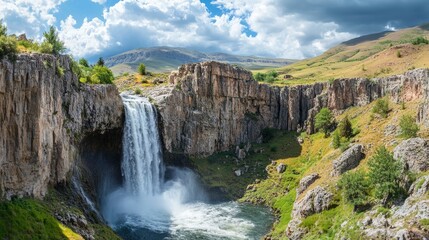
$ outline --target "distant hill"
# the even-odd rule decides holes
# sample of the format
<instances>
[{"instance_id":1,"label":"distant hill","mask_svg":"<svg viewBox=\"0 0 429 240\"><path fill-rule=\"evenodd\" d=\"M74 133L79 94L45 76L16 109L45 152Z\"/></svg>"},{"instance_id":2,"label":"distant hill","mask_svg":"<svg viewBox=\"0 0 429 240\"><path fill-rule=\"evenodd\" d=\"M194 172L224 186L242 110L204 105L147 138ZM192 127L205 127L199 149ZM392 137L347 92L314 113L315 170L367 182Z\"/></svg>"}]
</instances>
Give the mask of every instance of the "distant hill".
<instances>
[{"instance_id":1,"label":"distant hill","mask_svg":"<svg viewBox=\"0 0 429 240\"><path fill-rule=\"evenodd\" d=\"M287 85L305 84L322 81L327 81L334 78L365 77L378 77L402 73L411 69L418 68L429 67L429 44L412 44L418 37L429 39L429 24L419 26L395 31L388 31L362 36L342 43L335 47L330 49L321 55L313 58L300 61L287 66L276 69L281 75L274 84Z\"/></svg>"},{"instance_id":2,"label":"distant hill","mask_svg":"<svg viewBox=\"0 0 429 240\"><path fill-rule=\"evenodd\" d=\"M296 61L295 60L266 58L247 56L240 56L222 53L205 53L183 48L161 47L153 47L151 48L145 48L137 49L122 53L105 59L105 64L112 69L115 75L119 75L126 72L131 73L135 72L137 67L140 63L144 63L146 66L148 71L157 72L168 72L177 69L181 64L214 60L227 63L239 65L250 70L285 66Z\"/></svg>"}]
</instances>

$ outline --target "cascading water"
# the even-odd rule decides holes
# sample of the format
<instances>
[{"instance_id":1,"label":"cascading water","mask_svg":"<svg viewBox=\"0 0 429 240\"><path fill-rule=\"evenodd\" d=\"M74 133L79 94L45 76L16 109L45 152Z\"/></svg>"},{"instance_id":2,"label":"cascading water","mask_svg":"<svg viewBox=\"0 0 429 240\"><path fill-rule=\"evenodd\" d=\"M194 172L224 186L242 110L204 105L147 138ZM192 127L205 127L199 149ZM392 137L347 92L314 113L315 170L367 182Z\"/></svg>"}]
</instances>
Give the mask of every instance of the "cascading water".
<instances>
[{"instance_id":1,"label":"cascading water","mask_svg":"<svg viewBox=\"0 0 429 240\"><path fill-rule=\"evenodd\" d=\"M128 95L122 95L126 116L123 138L123 150L122 171L124 182L122 187L109 194L102 202L102 212L104 217L113 228L125 239L258 239L266 233L272 222L272 217L266 209L253 206L229 202L213 204L209 202L203 189L199 183L198 177L191 170L173 167L164 168L157 125L156 109L146 98Z\"/></svg>"},{"instance_id":2,"label":"cascading water","mask_svg":"<svg viewBox=\"0 0 429 240\"><path fill-rule=\"evenodd\" d=\"M163 178L164 170L162 162L162 156L157 125L156 112L153 106L147 99L138 97L123 95L125 110L126 120L125 124L123 138L123 155L122 168L126 190L131 193L138 195L145 195L147 196L156 194L160 192L161 182Z\"/></svg>"}]
</instances>

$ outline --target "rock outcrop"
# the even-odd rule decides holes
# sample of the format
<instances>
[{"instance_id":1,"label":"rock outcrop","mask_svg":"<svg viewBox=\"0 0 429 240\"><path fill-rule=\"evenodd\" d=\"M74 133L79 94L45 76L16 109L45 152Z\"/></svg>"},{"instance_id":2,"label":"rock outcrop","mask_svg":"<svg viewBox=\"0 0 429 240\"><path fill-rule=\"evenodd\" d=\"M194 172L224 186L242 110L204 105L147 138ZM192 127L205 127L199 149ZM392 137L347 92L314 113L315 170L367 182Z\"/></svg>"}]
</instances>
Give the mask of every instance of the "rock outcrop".
<instances>
[{"instance_id":1,"label":"rock outcrop","mask_svg":"<svg viewBox=\"0 0 429 240\"><path fill-rule=\"evenodd\" d=\"M66 56L55 57L50 55L32 54L34 55L20 55L15 63L4 60L0 62L0 195L8 198L14 195L42 197L46 193L49 183L54 184L65 180L73 165L77 155L79 142L86 134L122 128L123 119L123 105L115 85L106 85L90 86L79 83L76 75L72 73L70 59ZM65 71L62 75L60 70Z\"/></svg>"},{"instance_id":2,"label":"rock outcrop","mask_svg":"<svg viewBox=\"0 0 429 240\"><path fill-rule=\"evenodd\" d=\"M344 152L343 152L339 158L333 161L333 171L331 172L331 176L338 176L345 172L354 168L358 166L360 162L364 157L363 148L363 146L359 144L354 144L356 145L353 145L348 149Z\"/></svg>"},{"instance_id":3,"label":"rock outcrop","mask_svg":"<svg viewBox=\"0 0 429 240\"><path fill-rule=\"evenodd\" d=\"M306 189L318 179L320 178L319 174L318 173L314 173L302 178L299 183L297 190L297 196L304 192Z\"/></svg>"},{"instance_id":4,"label":"rock outcrop","mask_svg":"<svg viewBox=\"0 0 429 240\"><path fill-rule=\"evenodd\" d=\"M376 210L373 210L365 214L365 218L361 221L360 225L365 238L370 239L429 239L429 235L427 232L425 222L429 217L429 200L427 200L427 196L429 189L429 176L424 176L419 178L418 178L410 188L409 193L409 197L401 204L392 207L387 215L380 213Z\"/></svg>"},{"instance_id":5,"label":"rock outcrop","mask_svg":"<svg viewBox=\"0 0 429 240\"><path fill-rule=\"evenodd\" d=\"M359 78L353 79L340 79L330 82L308 85L285 87L270 86L256 82L250 72L230 65L214 62L199 63L183 65L175 72L170 75L170 82L174 87L162 87L156 88L146 94L154 98L157 102L163 126L161 130L166 150L171 153L179 153L191 155L209 155L215 152L229 150L234 146L244 143L260 140L261 133L264 128L271 128L294 131L303 128L310 132L314 132L313 119L321 108L328 107L332 110L343 110L349 107L364 105L378 98L388 95L396 102L413 100L427 97L428 70L422 69L411 71L406 74L372 80ZM422 121L429 119L422 110L421 117ZM156 96L162 91L162 97Z\"/></svg>"},{"instance_id":6,"label":"rock outcrop","mask_svg":"<svg viewBox=\"0 0 429 240\"><path fill-rule=\"evenodd\" d=\"M429 141L421 138L414 138L403 141L394 149L394 159L398 159L404 163L406 169L417 173L427 171L429 168Z\"/></svg>"},{"instance_id":7,"label":"rock outcrop","mask_svg":"<svg viewBox=\"0 0 429 240\"><path fill-rule=\"evenodd\" d=\"M288 238L293 240L298 239L302 239L303 235L308 231L305 228L301 227L302 220L307 217L316 213L319 213L325 210L329 209L334 195L323 187L317 185L315 188L307 192L307 194L300 200L294 202L292 213L292 219L289 223L285 233Z\"/></svg>"}]
</instances>

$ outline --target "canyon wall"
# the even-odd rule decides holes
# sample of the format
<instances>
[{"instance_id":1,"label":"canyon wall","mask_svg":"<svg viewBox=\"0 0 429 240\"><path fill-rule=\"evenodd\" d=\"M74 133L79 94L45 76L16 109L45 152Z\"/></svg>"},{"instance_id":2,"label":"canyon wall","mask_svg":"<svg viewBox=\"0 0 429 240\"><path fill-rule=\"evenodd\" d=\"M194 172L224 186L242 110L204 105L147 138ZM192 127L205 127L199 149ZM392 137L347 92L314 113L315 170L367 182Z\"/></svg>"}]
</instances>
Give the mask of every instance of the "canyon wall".
<instances>
[{"instance_id":1,"label":"canyon wall","mask_svg":"<svg viewBox=\"0 0 429 240\"><path fill-rule=\"evenodd\" d=\"M10 198L15 195L41 197L45 195L49 184L55 184L66 180L79 153L78 144L87 134L100 133L114 129L121 129L123 121L123 106L118 91L114 85L87 85L79 83L77 77L72 71L71 61L68 56L55 57L51 55L32 54L34 55L20 55L15 63L4 60L0 62L0 197Z\"/></svg>"},{"instance_id":2,"label":"canyon wall","mask_svg":"<svg viewBox=\"0 0 429 240\"><path fill-rule=\"evenodd\" d=\"M340 111L352 106L359 106L367 104L376 99L388 95L396 102L420 99L426 99L429 79L427 69L419 69L400 75L377 79L339 79L331 82L319 83L308 85L280 87L260 84L253 79L251 72L230 65L214 62L195 63L181 66L178 71L171 74L169 81L174 87L161 87L150 91L146 94L155 100L159 110L162 122L161 132L166 150L171 153L181 153L198 156L206 156L216 152L229 150L234 146L242 143L258 141L264 128L271 128L294 131L304 129L309 132L314 132L313 118L322 107L327 107L335 111ZM424 121L428 120L427 108L422 105L420 120Z\"/></svg>"}]
</instances>

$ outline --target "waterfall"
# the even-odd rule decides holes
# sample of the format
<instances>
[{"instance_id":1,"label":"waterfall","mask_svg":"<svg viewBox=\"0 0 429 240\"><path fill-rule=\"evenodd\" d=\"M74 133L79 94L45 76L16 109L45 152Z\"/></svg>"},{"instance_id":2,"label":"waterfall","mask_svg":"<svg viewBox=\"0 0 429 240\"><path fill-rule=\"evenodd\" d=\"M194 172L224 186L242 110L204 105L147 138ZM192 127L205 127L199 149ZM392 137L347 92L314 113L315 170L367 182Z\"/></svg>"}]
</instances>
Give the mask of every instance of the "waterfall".
<instances>
[{"instance_id":1,"label":"waterfall","mask_svg":"<svg viewBox=\"0 0 429 240\"><path fill-rule=\"evenodd\" d=\"M122 94L125 110L125 123L123 135L123 155L122 164L123 185L106 195L102 202L102 215L112 228L125 239L179 239L259 239L262 235L255 226L262 227L262 232L267 232L271 220L265 221L257 221L261 218L267 220L267 211L260 211L232 202L213 204L209 202L204 189L201 185L198 176L192 170L185 168L172 167L164 168L157 122L157 112L153 105L146 99L141 97Z\"/></svg>"},{"instance_id":2,"label":"waterfall","mask_svg":"<svg viewBox=\"0 0 429 240\"><path fill-rule=\"evenodd\" d=\"M158 131L156 110L152 104L145 98L134 96L124 95L122 96L125 108L125 122L123 138L123 152L122 171L124 178L124 183L126 191L135 195L146 196L154 195L160 193L161 188L161 184L163 180L164 168L162 162L162 155Z\"/></svg>"}]
</instances>

